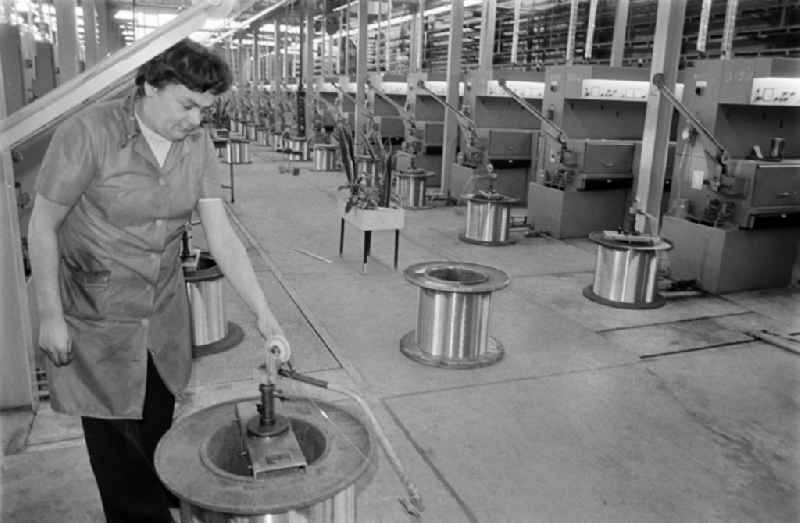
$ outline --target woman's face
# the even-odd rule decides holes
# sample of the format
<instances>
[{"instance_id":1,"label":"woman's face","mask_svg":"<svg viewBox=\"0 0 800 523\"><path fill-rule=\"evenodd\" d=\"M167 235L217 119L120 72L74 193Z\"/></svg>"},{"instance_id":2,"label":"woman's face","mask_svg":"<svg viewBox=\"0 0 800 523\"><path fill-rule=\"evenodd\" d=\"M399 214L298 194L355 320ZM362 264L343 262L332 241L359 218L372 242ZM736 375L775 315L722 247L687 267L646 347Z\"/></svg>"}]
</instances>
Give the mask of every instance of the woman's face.
<instances>
[{"instance_id":1,"label":"woman's face","mask_svg":"<svg viewBox=\"0 0 800 523\"><path fill-rule=\"evenodd\" d=\"M204 110L212 105L217 96L209 92L202 93L190 90L181 84L168 84L161 88L156 88L145 82L145 94L142 104L142 117L146 125L162 136L172 141L180 141L200 126Z\"/></svg>"}]
</instances>

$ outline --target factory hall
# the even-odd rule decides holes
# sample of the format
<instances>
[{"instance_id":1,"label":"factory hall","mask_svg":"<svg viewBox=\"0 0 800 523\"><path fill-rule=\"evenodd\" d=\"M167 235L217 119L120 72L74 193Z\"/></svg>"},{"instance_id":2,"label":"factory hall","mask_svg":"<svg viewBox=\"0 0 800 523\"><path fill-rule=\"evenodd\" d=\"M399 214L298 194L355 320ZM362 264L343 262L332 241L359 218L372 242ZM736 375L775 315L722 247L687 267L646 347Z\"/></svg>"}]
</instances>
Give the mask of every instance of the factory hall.
<instances>
[{"instance_id":1,"label":"factory hall","mask_svg":"<svg viewBox=\"0 0 800 523\"><path fill-rule=\"evenodd\" d=\"M795 523L800 521L800 3L789 0L0 0L0 506L1 523Z\"/></svg>"}]
</instances>

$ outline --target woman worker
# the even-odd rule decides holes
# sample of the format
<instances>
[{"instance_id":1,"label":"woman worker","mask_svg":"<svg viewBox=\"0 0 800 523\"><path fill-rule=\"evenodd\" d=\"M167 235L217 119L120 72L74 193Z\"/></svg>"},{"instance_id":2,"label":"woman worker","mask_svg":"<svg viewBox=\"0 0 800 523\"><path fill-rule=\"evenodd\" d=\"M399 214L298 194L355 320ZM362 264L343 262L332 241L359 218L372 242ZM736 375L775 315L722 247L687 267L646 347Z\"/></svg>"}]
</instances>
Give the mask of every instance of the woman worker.
<instances>
[{"instance_id":1,"label":"woman worker","mask_svg":"<svg viewBox=\"0 0 800 523\"><path fill-rule=\"evenodd\" d=\"M187 386L191 370L190 317L179 255L182 228L196 209L204 227L210 252L231 284L255 314L259 332L272 345L286 344L242 245L229 222L220 196L219 163L211 140L200 124L203 111L231 86L231 71L222 59L200 45L185 39L143 65L136 74L134 94L127 98L93 105L63 123L55 132L41 166L29 230L30 248L40 323L39 344L50 360L48 371L52 407L55 411L81 416L87 449L108 522L169 522L169 495L158 479L152 462L157 442L171 425L175 396Z\"/></svg>"}]
</instances>

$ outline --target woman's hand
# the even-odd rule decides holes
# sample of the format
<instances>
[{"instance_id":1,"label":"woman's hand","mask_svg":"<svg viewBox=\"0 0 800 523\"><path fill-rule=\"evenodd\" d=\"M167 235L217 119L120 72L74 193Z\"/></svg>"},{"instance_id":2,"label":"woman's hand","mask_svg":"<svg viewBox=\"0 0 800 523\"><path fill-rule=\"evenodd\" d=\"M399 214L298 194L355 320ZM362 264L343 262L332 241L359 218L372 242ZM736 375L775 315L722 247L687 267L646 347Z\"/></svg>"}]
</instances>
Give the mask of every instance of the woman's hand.
<instances>
[{"instance_id":1,"label":"woman's hand","mask_svg":"<svg viewBox=\"0 0 800 523\"><path fill-rule=\"evenodd\" d=\"M72 359L72 351L71 342L66 323L62 315L54 315L49 317L44 317L40 319L39 330L39 346L47 355L50 360L57 366L63 366L68 364Z\"/></svg>"}]
</instances>

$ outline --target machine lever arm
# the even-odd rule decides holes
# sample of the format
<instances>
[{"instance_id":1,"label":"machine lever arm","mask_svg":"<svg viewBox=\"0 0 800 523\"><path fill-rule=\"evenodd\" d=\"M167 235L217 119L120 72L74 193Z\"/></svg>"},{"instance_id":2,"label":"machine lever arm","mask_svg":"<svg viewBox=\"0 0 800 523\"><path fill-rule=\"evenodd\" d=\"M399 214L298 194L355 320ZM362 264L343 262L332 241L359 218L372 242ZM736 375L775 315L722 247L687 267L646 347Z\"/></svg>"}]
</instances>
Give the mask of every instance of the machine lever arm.
<instances>
[{"instance_id":1,"label":"machine lever arm","mask_svg":"<svg viewBox=\"0 0 800 523\"><path fill-rule=\"evenodd\" d=\"M376 87L368 80L366 84L367 87L373 90L374 93L393 107L404 120L412 124L416 123L415 122L415 118L413 114L405 109Z\"/></svg>"},{"instance_id":2,"label":"machine lever arm","mask_svg":"<svg viewBox=\"0 0 800 523\"><path fill-rule=\"evenodd\" d=\"M356 100L350 94L345 92L337 83L332 81L331 84L335 88L341 93L341 95L347 99L355 106L357 105ZM375 118L375 114L367 108L365 106L364 110L367 117L371 119Z\"/></svg>"},{"instance_id":3,"label":"machine lever arm","mask_svg":"<svg viewBox=\"0 0 800 523\"><path fill-rule=\"evenodd\" d=\"M447 109L451 111L456 115L459 126L469 138L471 143L478 144L478 137L475 128L475 122L461 111L444 100L443 100L425 85L424 81L419 80L417 86L428 94L437 102Z\"/></svg>"},{"instance_id":4,"label":"machine lever arm","mask_svg":"<svg viewBox=\"0 0 800 523\"><path fill-rule=\"evenodd\" d=\"M729 153L714 135L704 125L675 95L665 84L665 77L663 73L658 73L653 76L652 83L659 91L673 106L679 113L683 117L689 122L693 129L699 132L712 147L714 149L712 157L718 162L725 172L727 161L729 157Z\"/></svg>"},{"instance_id":5,"label":"machine lever arm","mask_svg":"<svg viewBox=\"0 0 800 523\"><path fill-rule=\"evenodd\" d=\"M506 85L505 79L500 79L498 84L506 93L526 110L532 114L542 122L547 128L547 134L552 138L558 141L564 147L567 142L567 137L565 132L559 126L549 119L540 111L531 105L524 99Z\"/></svg>"}]
</instances>

